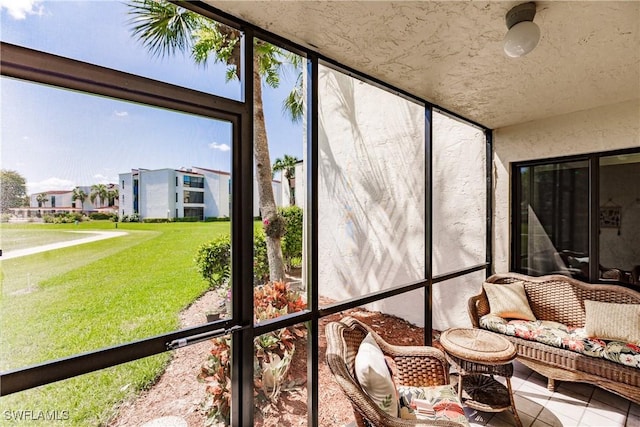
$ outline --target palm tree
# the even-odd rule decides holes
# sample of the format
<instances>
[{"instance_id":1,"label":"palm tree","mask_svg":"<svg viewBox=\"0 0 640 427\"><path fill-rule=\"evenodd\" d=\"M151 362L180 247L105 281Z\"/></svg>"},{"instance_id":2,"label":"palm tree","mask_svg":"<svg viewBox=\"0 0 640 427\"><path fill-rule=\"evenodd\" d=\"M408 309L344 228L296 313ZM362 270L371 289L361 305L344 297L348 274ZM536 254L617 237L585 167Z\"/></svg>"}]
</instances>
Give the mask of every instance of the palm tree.
<instances>
[{"instance_id":1,"label":"palm tree","mask_svg":"<svg viewBox=\"0 0 640 427\"><path fill-rule=\"evenodd\" d=\"M75 187L72 194L72 199L73 201L80 200L81 204L81 210L83 210L83 204L87 197L87 194L79 187Z\"/></svg>"},{"instance_id":2,"label":"palm tree","mask_svg":"<svg viewBox=\"0 0 640 427\"><path fill-rule=\"evenodd\" d=\"M241 59L241 34L239 30L207 19L200 15L163 0L130 0L128 4L130 10L133 35L141 41L152 54L161 56L173 54L177 51L190 53L197 64L206 64L209 59L227 64L226 81L239 78ZM274 281L284 279L285 266L281 248L281 239L284 232L284 228L276 225L282 224L283 218L278 214L272 187L272 174L268 141L265 124L262 95L262 81L272 87L278 87L283 63L289 63L298 71L301 64L301 58L286 52L269 43L254 38L253 76L254 86L254 154L256 167L260 210L266 229L267 254L269 262L270 278ZM304 92L301 87L296 87L286 99L283 107L291 116L294 121L299 121L304 110L302 102ZM302 84L302 79L299 75L297 86Z\"/></svg>"},{"instance_id":3,"label":"palm tree","mask_svg":"<svg viewBox=\"0 0 640 427\"><path fill-rule=\"evenodd\" d=\"M38 207L44 207L44 205L49 200L46 193L41 193L36 196L36 200L38 203Z\"/></svg>"},{"instance_id":4,"label":"palm tree","mask_svg":"<svg viewBox=\"0 0 640 427\"><path fill-rule=\"evenodd\" d=\"M277 158L274 163L272 168L273 172L283 171L284 178L286 178L288 182L289 190L289 201L291 206L295 205L294 181L295 179L295 168L298 161L297 157L288 155L284 155L283 159Z\"/></svg>"},{"instance_id":5,"label":"palm tree","mask_svg":"<svg viewBox=\"0 0 640 427\"><path fill-rule=\"evenodd\" d=\"M106 185L102 184L95 184L91 186L90 196L90 201L95 204L96 198L98 201L98 206L95 207L100 207L108 197L108 191Z\"/></svg>"},{"instance_id":6,"label":"palm tree","mask_svg":"<svg viewBox=\"0 0 640 427\"><path fill-rule=\"evenodd\" d=\"M119 197L119 191L117 187L113 185L108 189L107 193L108 205L109 207L113 207L115 203L115 202Z\"/></svg>"}]
</instances>

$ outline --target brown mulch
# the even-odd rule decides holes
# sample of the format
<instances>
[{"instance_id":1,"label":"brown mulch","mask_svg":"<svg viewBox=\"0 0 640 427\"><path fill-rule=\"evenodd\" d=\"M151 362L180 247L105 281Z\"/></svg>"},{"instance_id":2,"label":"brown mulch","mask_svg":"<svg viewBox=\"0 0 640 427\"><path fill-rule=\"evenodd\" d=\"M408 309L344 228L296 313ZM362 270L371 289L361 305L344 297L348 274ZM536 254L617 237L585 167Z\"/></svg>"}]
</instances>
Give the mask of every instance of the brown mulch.
<instances>
[{"instance_id":1,"label":"brown mulch","mask_svg":"<svg viewBox=\"0 0 640 427\"><path fill-rule=\"evenodd\" d=\"M208 341L183 348L175 352L165 371L151 388L143 392L134 399L123 403L118 410L117 414L107 425L111 427L138 427L159 417L179 416L184 419L190 427L202 427L205 423L206 417L201 405L206 398L204 384L198 381L197 376L203 363L206 359L211 346ZM397 317L359 309L354 309L346 312L326 317L320 320L318 391L318 413L319 425L329 427L344 426L354 421L351 407L340 388L334 381L331 373L324 361L326 346L324 335L324 327L329 322L339 320L342 316L350 315L372 327L380 336L391 344L402 345L423 345L424 328L417 327ZM300 388L282 392L276 407L255 414L255 425L266 427L307 426L307 391L305 386ZM194 303L180 315L183 328L204 323L204 313L219 302L217 292L208 292ZM301 345L296 348L296 354L289 372L289 378L306 378L307 364L306 346ZM319 301L323 306L330 301Z\"/></svg>"}]
</instances>

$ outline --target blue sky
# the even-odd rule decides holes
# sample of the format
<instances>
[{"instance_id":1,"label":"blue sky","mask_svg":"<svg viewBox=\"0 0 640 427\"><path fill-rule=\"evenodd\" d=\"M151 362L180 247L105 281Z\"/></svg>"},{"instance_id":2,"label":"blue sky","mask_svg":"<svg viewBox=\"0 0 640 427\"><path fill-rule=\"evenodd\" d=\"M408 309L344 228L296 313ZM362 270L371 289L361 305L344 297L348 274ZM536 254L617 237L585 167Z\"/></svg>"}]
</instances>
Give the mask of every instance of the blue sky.
<instances>
[{"instance_id":1,"label":"blue sky","mask_svg":"<svg viewBox=\"0 0 640 427\"><path fill-rule=\"evenodd\" d=\"M133 168L175 168L197 166L223 170L230 170L230 124L218 121L29 83L3 77L0 81L1 163L3 169L16 170L26 178L29 193L52 190L68 190L78 185L118 182L118 173L128 172ZM224 82L224 65L210 64L206 67L196 66L188 56L154 58L131 36L126 7L121 1L64 1L0 0L0 37L2 41L88 62L238 100L241 95L239 81ZM285 73L279 89L264 88L265 114L272 161L288 153L302 159L302 125L292 123L282 112L282 101L294 84L294 73Z\"/></svg>"}]
</instances>

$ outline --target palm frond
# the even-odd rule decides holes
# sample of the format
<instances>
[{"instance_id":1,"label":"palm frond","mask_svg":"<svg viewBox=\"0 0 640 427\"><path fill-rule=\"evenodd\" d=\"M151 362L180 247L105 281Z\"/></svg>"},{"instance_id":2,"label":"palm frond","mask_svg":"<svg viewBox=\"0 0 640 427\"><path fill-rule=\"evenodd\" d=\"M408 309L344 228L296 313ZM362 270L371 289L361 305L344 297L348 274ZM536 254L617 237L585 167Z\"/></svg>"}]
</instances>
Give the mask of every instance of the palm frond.
<instances>
[{"instance_id":1,"label":"palm frond","mask_svg":"<svg viewBox=\"0 0 640 427\"><path fill-rule=\"evenodd\" d=\"M192 34L194 30L202 25L203 17L195 13L163 0L130 0L127 4L131 18L129 22L133 35L155 56L174 55L177 51L184 52L188 51L192 43Z\"/></svg>"}]
</instances>

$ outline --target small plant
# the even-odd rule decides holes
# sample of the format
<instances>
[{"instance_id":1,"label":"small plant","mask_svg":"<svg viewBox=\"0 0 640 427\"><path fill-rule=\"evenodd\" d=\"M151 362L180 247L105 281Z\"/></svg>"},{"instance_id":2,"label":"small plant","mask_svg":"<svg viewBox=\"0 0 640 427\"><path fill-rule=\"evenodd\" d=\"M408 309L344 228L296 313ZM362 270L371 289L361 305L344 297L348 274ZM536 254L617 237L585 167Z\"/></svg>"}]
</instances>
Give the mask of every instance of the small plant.
<instances>
[{"instance_id":1,"label":"small plant","mask_svg":"<svg viewBox=\"0 0 640 427\"><path fill-rule=\"evenodd\" d=\"M295 353L297 339L306 338L306 329L299 327L288 327L259 336L254 339L256 365L254 383L256 395L269 405L277 403L281 392L299 383L296 379L287 382L288 372ZM206 391L209 396L205 405L210 423L221 422L229 423L230 393L230 339L226 337L212 340L213 347L207 360L203 366L199 378L207 384ZM254 314L256 322L281 316L304 309L307 305L299 293L290 290L288 284L281 282L274 282L258 287L254 290Z\"/></svg>"},{"instance_id":2,"label":"small plant","mask_svg":"<svg viewBox=\"0 0 640 427\"><path fill-rule=\"evenodd\" d=\"M226 426L230 424L231 379L230 374L230 362L231 350L229 337L221 337L212 339L213 345L209 355L202 367L198 379L206 383L206 393L211 395L211 398L206 400L204 407L207 414L208 425L212 425L216 422L224 422Z\"/></svg>"}]
</instances>

